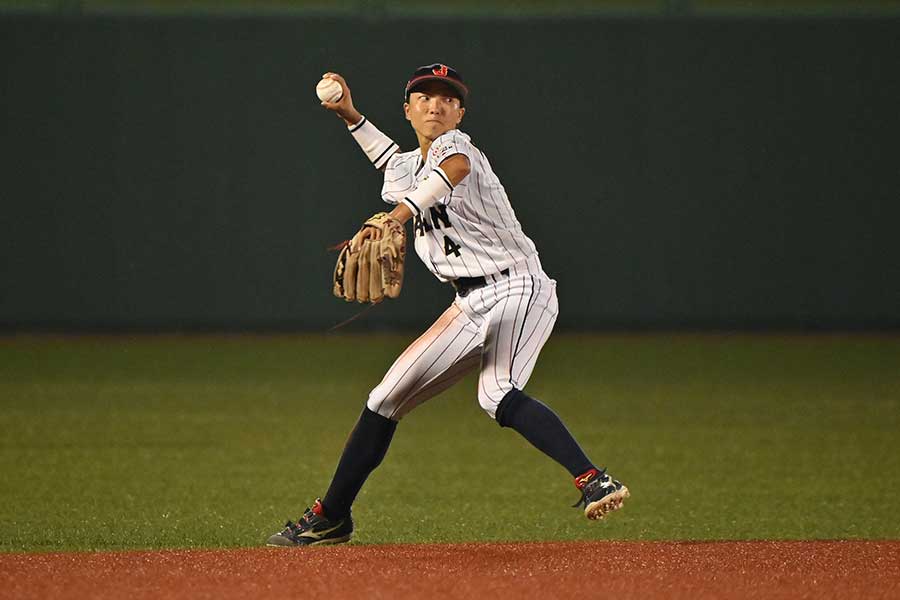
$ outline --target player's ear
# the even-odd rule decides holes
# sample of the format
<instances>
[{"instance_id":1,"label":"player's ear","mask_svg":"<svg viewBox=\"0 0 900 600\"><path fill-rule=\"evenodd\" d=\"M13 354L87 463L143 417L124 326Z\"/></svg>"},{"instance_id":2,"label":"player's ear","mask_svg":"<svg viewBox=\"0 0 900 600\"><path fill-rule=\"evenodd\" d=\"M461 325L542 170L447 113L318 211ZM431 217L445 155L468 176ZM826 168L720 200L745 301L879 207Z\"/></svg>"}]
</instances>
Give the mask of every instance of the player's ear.
<instances>
[{"instance_id":1,"label":"player's ear","mask_svg":"<svg viewBox=\"0 0 900 600\"><path fill-rule=\"evenodd\" d=\"M462 106L459 110L459 117L457 121L457 125L459 125L463 119L466 109Z\"/></svg>"},{"instance_id":2,"label":"player's ear","mask_svg":"<svg viewBox=\"0 0 900 600\"><path fill-rule=\"evenodd\" d=\"M406 120L410 120L410 116L409 112L410 106L408 102L405 102L403 105L404 112Z\"/></svg>"}]
</instances>

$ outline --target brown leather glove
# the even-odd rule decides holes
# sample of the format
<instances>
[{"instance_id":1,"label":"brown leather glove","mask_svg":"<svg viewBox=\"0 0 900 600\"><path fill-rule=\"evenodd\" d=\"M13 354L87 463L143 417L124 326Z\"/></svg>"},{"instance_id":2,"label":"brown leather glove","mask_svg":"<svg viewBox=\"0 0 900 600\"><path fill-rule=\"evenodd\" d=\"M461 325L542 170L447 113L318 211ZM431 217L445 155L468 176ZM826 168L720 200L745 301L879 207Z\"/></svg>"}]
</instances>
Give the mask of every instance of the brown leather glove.
<instances>
[{"instance_id":1,"label":"brown leather glove","mask_svg":"<svg viewBox=\"0 0 900 600\"><path fill-rule=\"evenodd\" d=\"M333 279L333 292L336 297L343 298L348 302L373 303L381 302L384 297L397 298L402 287L406 244L405 229L401 223L384 212L379 212L368 219L350 243L341 250L335 267ZM364 234L367 228L377 229L378 233L373 236L371 231Z\"/></svg>"}]
</instances>

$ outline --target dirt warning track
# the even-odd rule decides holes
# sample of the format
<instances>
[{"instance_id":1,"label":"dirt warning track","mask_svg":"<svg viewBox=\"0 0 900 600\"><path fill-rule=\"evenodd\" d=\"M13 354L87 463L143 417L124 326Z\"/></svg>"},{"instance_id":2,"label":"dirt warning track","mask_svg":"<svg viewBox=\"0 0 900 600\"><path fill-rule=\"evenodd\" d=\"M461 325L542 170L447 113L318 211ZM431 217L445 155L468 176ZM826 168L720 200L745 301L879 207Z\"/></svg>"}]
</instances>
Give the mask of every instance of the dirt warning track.
<instances>
[{"instance_id":1,"label":"dirt warning track","mask_svg":"<svg viewBox=\"0 0 900 600\"><path fill-rule=\"evenodd\" d=\"M424 598L559 598L563 597L692 598L808 598L835 597L900 598L900 541L761 542L600 542L350 546L297 549L182 550L84 553L0 554L0 598L218 598Z\"/></svg>"}]
</instances>

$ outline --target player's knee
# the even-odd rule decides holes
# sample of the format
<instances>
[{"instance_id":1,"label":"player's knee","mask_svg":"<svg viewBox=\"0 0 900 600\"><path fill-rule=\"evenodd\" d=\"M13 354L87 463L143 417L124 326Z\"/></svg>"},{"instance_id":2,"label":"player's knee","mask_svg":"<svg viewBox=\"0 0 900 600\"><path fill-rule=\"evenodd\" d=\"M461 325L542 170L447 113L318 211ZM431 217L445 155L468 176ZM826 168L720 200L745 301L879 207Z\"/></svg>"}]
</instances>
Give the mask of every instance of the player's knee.
<instances>
[{"instance_id":1,"label":"player's knee","mask_svg":"<svg viewBox=\"0 0 900 600\"><path fill-rule=\"evenodd\" d=\"M492 418L497 419L497 410L505 396L513 389L511 386L507 389L487 389L483 386L479 388L478 398L479 404L486 413Z\"/></svg>"},{"instance_id":2,"label":"player's knee","mask_svg":"<svg viewBox=\"0 0 900 600\"><path fill-rule=\"evenodd\" d=\"M382 385L377 385L370 393L366 405L371 411L388 418L395 420L400 420L393 414L395 411L395 406L391 399L390 390Z\"/></svg>"}]
</instances>

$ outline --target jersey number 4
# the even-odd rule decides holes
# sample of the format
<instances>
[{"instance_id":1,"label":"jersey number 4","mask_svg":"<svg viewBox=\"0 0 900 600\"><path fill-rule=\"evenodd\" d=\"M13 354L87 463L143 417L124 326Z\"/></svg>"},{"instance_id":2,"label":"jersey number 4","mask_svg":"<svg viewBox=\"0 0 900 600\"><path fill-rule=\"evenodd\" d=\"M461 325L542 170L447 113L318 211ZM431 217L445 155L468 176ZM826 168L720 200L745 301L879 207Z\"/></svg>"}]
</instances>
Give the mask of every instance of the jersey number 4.
<instances>
[{"instance_id":1,"label":"jersey number 4","mask_svg":"<svg viewBox=\"0 0 900 600\"><path fill-rule=\"evenodd\" d=\"M444 248L445 256L449 256L450 254L454 254L455 256L460 257L460 249L461 247L448 237L449 236L444 235Z\"/></svg>"}]
</instances>

